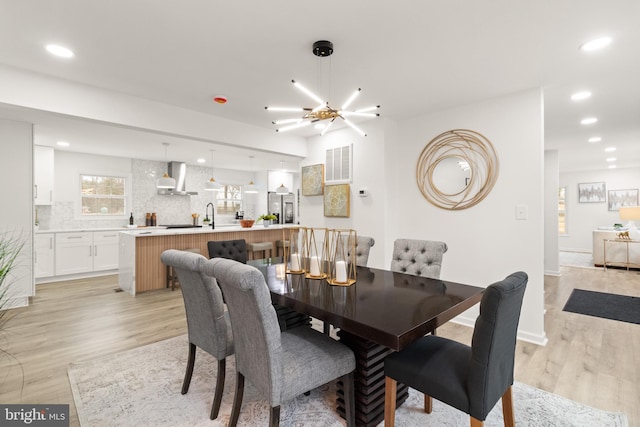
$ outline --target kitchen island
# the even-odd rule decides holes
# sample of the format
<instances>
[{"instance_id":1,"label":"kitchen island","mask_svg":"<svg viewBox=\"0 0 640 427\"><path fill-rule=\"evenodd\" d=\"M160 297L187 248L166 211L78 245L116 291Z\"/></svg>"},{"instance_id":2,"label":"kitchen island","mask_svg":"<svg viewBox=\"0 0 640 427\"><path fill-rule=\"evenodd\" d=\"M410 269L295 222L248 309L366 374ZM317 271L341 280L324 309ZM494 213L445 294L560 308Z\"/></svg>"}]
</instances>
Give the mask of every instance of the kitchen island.
<instances>
[{"instance_id":1,"label":"kitchen island","mask_svg":"<svg viewBox=\"0 0 640 427\"><path fill-rule=\"evenodd\" d=\"M268 241L273 242L274 251L276 247L276 240L285 239L285 230L293 225L272 225L268 227L258 225L251 228L243 228L239 226L225 227L213 229L208 227L171 229L161 228L140 228L119 232L119 287L133 296L139 293L167 288L167 274L166 267L160 260L161 253L168 249L176 249L181 250L197 248L201 254L208 258L207 241L245 239L247 243Z\"/></svg>"}]
</instances>

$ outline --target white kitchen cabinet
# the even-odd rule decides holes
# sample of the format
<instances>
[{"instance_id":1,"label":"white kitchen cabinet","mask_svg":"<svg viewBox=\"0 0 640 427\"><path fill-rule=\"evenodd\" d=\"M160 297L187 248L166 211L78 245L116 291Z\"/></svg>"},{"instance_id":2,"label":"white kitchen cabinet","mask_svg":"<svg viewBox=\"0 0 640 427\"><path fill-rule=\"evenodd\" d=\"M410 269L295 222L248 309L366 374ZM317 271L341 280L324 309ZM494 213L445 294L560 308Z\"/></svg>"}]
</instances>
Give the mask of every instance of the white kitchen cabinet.
<instances>
[{"instance_id":1,"label":"white kitchen cabinet","mask_svg":"<svg viewBox=\"0 0 640 427\"><path fill-rule=\"evenodd\" d=\"M102 232L93 232L93 271L99 271L117 269L119 262L119 240L117 231L106 231Z\"/></svg>"},{"instance_id":2,"label":"white kitchen cabinet","mask_svg":"<svg viewBox=\"0 0 640 427\"><path fill-rule=\"evenodd\" d=\"M54 244L55 238L53 233L47 233L45 234L36 234L34 240L34 274L35 278L48 277L54 276L55 272L54 254L55 250Z\"/></svg>"},{"instance_id":3,"label":"white kitchen cabinet","mask_svg":"<svg viewBox=\"0 0 640 427\"><path fill-rule=\"evenodd\" d=\"M35 145L34 148L34 205L52 205L53 203L54 166L54 149L51 147L39 146Z\"/></svg>"},{"instance_id":4,"label":"white kitchen cabinet","mask_svg":"<svg viewBox=\"0 0 640 427\"><path fill-rule=\"evenodd\" d=\"M56 234L55 245L55 275L62 275L84 273L93 271L93 232L65 232Z\"/></svg>"},{"instance_id":5,"label":"white kitchen cabinet","mask_svg":"<svg viewBox=\"0 0 640 427\"><path fill-rule=\"evenodd\" d=\"M61 232L57 233L55 241L55 273L57 276L110 270L118 268L118 231L98 231L94 232L86 231L82 232Z\"/></svg>"}]
</instances>

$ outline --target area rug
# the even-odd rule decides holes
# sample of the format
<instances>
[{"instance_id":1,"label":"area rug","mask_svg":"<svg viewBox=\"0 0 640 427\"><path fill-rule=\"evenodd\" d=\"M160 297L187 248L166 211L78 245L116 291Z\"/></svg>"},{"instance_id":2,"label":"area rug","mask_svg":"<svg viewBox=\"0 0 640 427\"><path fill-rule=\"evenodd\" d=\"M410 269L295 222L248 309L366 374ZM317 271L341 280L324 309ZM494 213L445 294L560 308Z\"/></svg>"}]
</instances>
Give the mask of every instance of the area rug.
<instances>
[{"instance_id":1,"label":"area rug","mask_svg":"<svg viewBox=\"0 0 640 427\"><path fill-rule=\"evenodd\" d=\"M578 289L574 288L562 311L566 311L586 315L620 321L637 324L640 324L640 298L636 297Z\"/></svg>"},{"instance_id":2,"label":"area rug","mask_svg":"<svg viewBox=\"0 0 640 427\"><path fill-rule=\"evenodd\" d=\"M216 427L226 426L229 420L235 383L235 363L232 356L227 362L226 384L219 418L213 422L209 419L217 366L212 357L198 349L191 387L186 396L180 393L187 356L187 337L181 336L88 362L70 365L68 373L81 427L129 426ZM531 426L578 427L629 427L625 414L601 411L517 382L513 388L516 422L519 427ZM281 426L286 427L343 427L345 423L335 412L335 382L311 391L309 396L300 396L281 407ZM467 426L469 422L466 414L434 400L432 414L422 412L423 396L411 389L409 398L396 412L396 426ZM254 388L247 381L239 426L267 426L269 410L266 402L259 399ZM486 421L485 426L503 426L501 405L497 404Z\"/></svg>"}]
</instances>

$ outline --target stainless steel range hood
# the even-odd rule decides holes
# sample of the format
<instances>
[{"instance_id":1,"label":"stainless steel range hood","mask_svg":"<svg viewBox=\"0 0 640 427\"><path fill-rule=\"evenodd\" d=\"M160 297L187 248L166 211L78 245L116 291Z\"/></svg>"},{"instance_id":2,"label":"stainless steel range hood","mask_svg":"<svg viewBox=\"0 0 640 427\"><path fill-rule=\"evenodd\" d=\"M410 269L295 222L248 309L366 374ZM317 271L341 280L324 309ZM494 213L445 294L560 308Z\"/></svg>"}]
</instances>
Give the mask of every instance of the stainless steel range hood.
<instances>
[{"instance_id":1,"label":"stainless steel range hood","mask_svg":"<svg viewBox=\"0 0 640 427\"><path fill-rule=\"evenodd\" d=\"M197 195L197 192L190 191L186 191L186 163L173 161L168 163L168 174L176 180L176 187L173 189L158 189L158 195Z\"/></svg>"}]
</instances>

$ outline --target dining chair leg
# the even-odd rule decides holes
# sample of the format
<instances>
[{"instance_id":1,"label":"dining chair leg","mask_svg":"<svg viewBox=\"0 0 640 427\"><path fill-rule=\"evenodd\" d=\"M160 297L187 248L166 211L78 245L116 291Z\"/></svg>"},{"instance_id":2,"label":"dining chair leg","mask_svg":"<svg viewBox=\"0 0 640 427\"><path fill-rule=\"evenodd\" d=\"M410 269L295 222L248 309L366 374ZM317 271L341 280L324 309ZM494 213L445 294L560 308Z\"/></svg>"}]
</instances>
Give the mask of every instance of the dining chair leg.
<instances>
[{"instance_id":1,"label":"dining chair leg","mask_svg":"<svg viewBox=\"0 0 640 427\"><path fill-rule=\"evenodd\" d=\"M269 427L277 427L279 426L280 414L280 406L275 406L277 407L272 407L270 411L270 418Z\"/></svg>"},{"instance_id":2,"label":"dining chair leg","mask_svg":"<svg viewBox=\"0 0 640 427\"><path fill-rule=\"evenodd\" d=\"M385 396L384 419L384 427L394 427L396 406L397 381L392 378L387 376L385 379Z\"/></svg>"},{"instance_id":3,"label":"dining chair leg","mask_svg":"<svg viewBox=\"0 0 640 427\"><path fill-rule=\"evenodd\" d=\"M430 414L432 411L432 397L426 394L424 396L424 412L428 414Z\"/></svg>"},{"instance_id":4,"label":"dining chair leg","mask_svg":"<svg viewBox=\"0 0 640 427\"><path fill-rule=\"evenodd\" d=\"M243 397L244 385L244 376L239 372L237 372L236 379L236 387L230 420L229 423L229 427L236 427L238 422Z\"/></svg>"},{"instance_id":5,"label":"dining chair leg","mask_svg":"<svg viewBox=\"0 0 640 427\"><path fill-rule=\"evenodd\" d=\"M515 421L513 404L512 393L512 387L510 386L505 392L502 397L503 414L504 422L505 427L515 427Z\"/></svg>"},{"instance_id":6,"label":"dining chair leg","mask_svg":"<svg viewBox=\"0 0 640 427\"><path fill-rule=\"evenodd\" d=\"M484 425L483 421L477 420L476 418L472 417L470 417L470 426L473 427L483 427Z\"/></svg>"},{"instance_id":7,"label":"dining chair leg","mask_svg":"<svg viewBox=\"0 0 640 427\"><path fill-rule=\"evenodd\" d=\"M196 347L194 343L189 343L189 353L186 371L181 392L183 395L187 393L189 388L192 375L194 367L196 351Z\"/></svg>"},{"instance_id":8,"label":"dining chair leg","mask_svg":"<svg viewBox=\"0 0 640 427\"><path fill-rule=\"evenodd\" d=\"M355 394L354 377L355 379L354 370L348 374L344 375L341 379L343 384L344 402L345 418L347 427L356 427L355 416Z\"/></svg>"},{"instance_id":9,"label":"dining chair leg","mask_svg":"<svg viewBox=\"0 0 640 427\"><path fill-rule=\"evenodd\" d=\"M211 411L210 418L212 420L217 419L221 405L222 398L224 389L225 376L226 372L226 359L218 360L217 379L214 394L214 398Z\"/></svg>"}]
</instances>

